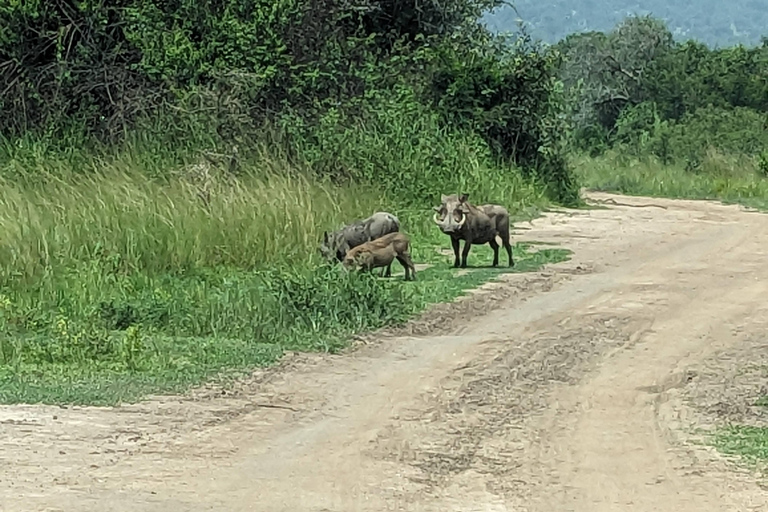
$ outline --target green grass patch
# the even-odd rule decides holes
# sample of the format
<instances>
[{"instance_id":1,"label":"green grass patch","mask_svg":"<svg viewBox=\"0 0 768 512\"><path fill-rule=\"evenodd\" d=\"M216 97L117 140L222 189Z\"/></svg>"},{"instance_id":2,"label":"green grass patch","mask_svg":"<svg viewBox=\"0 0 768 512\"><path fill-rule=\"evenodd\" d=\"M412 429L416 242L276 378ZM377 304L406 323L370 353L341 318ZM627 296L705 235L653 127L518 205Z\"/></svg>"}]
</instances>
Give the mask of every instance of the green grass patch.
<instances>
[{"instance_id":1,"label":"green grass patch","mask_svg":"<svg viewBox=\"0 0 768 512\"><path fill-rule=\"evenodd\" d=\"M476 246L470 256L472 269L462 276L450 266L452 258L439 253L437 247L421 245L414 252L415 262L435 265L418 273L417 282L403 282L400 268L393 268L393 278L385 279L366 273L346 273L338 266L323 266L302 271L293 270L245 271L230 269L174 275L112 275L111 287L88 289L88 274L77 273L59 282L58 292L46 300L35 293L2 297L2 322L5 332L0 344L0 402L106 404L137 400L148 393L180 391L222 371L232 373L275 362L285 350L334 351L343 348L350 334L403 322L432 304L452 300L467 290L507 272L524 272L567 259L569 251L553 248L531 251L529 246L520 243L514 248L516 267L482 268L491 263L492 252L489 247Z\"/></svg>"},{"instance_id":2,"label":"green grass patch","mask_svg":"<svg viewBox=\"0 0 768 512\"><path fill-rule=\"evenodd\" d=\"M725 454L738 456L751 463L763 463L768 460L768 428L755 427L749 426L732 426L720 430L714 435L713 442L714 446L720 451Z\"/></svg>"},{"instance_id":3,"label":"green grass patch","mask_svg":"<svg viewBox=\"0 0 768 512\"><path fill-rule=\"evenodd\" d=\"M585 156L574 157L573 162L575 170L586 188L600 191L613 192L629 195L689 199L719 200L727 203L738 204L762 210L768 209L768 180L759 170L757 159L745 156L727 156L711 151L695 170L687 169L685 163L664 165L654 157L633 158L619 152L610 152L603 156L594 158Z\"/></svg>"}]
</instances>

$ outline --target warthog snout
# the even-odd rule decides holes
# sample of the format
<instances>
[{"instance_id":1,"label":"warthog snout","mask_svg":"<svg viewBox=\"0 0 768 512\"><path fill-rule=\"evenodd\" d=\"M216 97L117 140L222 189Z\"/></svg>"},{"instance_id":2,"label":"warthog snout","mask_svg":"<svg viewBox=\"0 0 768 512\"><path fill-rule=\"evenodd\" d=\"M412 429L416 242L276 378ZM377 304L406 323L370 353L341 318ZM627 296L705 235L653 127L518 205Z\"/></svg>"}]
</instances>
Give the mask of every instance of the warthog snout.
<instances>
[{"instance_id":1,"label":"warthog snout","mask_svg":"<svg viewBox=\"0 0 768 512\"><path fill-rule=\"evenodd\" d=\"M434 208L435 212L433 218L434 222L439 226L442 232L448 234L460 232L465 225L469 211L465 204L467 196L463 194L460 196L450 196L442 195L441 199L442 205Z\"/></svg>"}]
</instances>

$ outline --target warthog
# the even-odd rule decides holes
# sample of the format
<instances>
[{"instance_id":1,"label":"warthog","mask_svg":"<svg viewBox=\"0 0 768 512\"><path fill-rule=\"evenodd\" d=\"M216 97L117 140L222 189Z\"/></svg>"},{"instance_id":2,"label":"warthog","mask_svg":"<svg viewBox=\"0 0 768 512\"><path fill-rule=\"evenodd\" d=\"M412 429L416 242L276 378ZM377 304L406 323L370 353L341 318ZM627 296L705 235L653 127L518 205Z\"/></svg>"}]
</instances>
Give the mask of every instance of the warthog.
<instances>
[{"instance_id":1,"label":"warthog","mask_svg":"<svg viewBox=\"0 0 768 512\"><path fill-rule=\"evenodd\" d=\"M493 266L497 267L499 258L499 246L496 240L497 234L501 239L502 243L508 254L509 266L514 266L514 262L510 242L510 224L508 211L503 206L490 204L474 206L468 202L468 194L441 196L441 206L435 208L434 221L440 228L442 232L450 236L455 257L454 267L467 268L467 257L472 244L489 244L494 251ZM460 258L459 254L460 240L466 241Z\"/></svg>"},{"instance_id":2,"label":"warthog","mask_svg":"<svg viewBox=\"0 0 768 512\"><path fill-rule=\"evenodd\" d=\"M375 268L385 267L389 269L394 259L398 260L405 269L405 280L409 280L409 270L414 281L416 277L416 270L409 253L410 239L405 233L395 232L357 246L347 252L342 264L347 269L358 268L369 271Z\"/></svg>"},{"instance_id":3,"label":"warthog","mask_svg":"<svg viewBox=\"0 0 768 512\"><path fill-rule=\"evenodd\" d=\"M328 262L342 261L349 250L362 244L400 230L400 223L397 217L387 212L376 212L368 218L356 221L331 233L323 232L323 240L320 246L320 253ZM391 268L387 266L386 273L387 277L391 275Z\"/></svg>"}]
</instances>

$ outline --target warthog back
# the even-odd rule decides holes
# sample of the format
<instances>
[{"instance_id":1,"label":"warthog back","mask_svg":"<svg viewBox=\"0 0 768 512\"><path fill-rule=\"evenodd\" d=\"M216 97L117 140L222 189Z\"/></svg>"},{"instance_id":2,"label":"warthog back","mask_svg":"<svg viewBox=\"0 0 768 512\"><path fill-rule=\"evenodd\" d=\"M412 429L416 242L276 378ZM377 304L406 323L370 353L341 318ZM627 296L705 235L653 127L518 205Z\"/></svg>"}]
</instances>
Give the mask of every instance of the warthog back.
<instances>
[{"instance_id":1,"label":"warthog back","mask_svg":"<svg viewBox=\"0 0 768 512\"><path fill-rule=\"evenodd\" d=\"M375 268L388 267L395 258L405 267L405 278L408 279L410 271L415 279L415 268L409 254L410 238L403 233L395 232L362 244L348 251L343 261L344 268L359 268L370 271Z\"/></svg>"}]
</instances>

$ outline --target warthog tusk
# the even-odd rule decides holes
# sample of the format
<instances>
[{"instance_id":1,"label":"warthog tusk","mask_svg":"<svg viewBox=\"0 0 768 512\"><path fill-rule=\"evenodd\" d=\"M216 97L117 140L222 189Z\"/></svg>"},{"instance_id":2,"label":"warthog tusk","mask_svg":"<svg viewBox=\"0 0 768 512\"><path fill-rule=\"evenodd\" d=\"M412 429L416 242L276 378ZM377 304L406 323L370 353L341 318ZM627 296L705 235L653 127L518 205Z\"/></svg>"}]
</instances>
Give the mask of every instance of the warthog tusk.
<instances>
[{"instance_id":1,"label":"warthog tusk","mask_svg":"<svg viewBox=\"0 0 768 512\"><path fill-rule=\"evenodd\" d=\"M457 225L458 228L461 228L464 224L466 220L466 215L462 211L461 214L462 218L461 219Z\"/></svg>"},{"instance_id":2,"label":"warthog tusk","mask_svg":"<svg viewBox=\"0 0 768 512\"><path fill-rule=\"evenodd\" d=\"M435 223L439 225L442 224L442 223L438 216L438 213L436 213L433 215L433 219Z\"/></svg>"}]
</instances>

